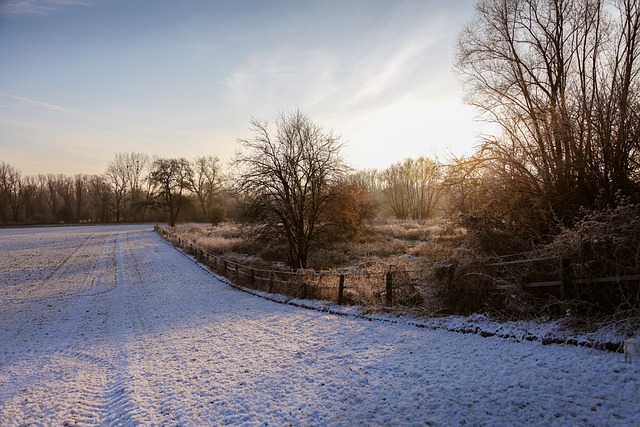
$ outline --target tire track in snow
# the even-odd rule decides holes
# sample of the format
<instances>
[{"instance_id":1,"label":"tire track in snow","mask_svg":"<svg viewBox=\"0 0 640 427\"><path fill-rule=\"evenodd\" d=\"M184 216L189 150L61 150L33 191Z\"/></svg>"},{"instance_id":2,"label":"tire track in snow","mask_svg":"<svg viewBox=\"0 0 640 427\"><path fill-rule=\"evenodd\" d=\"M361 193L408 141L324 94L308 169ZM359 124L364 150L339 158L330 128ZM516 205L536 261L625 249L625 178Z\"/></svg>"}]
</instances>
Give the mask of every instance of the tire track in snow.
<instances>
[{"instance_id":1,"label":"tire track in snow","mask_svg":"<svg viewBox=\"0 0 640 427\"><path fill-rule=\"evenodd\" d=\"M104 289L102 281L93 273L100 272L107 267L103 264L109 259L107 255L109 242L106 238L101 252L96 250L102 236L98 236L90 233L69 255L64 258L41 280L33 283L16 285L11 286L4 289L6 295L13 295L9 298L0 298L3 303L21 303L82 296L90 296L100 293L107 292L111 289ZM101 288L96 292L89 292L96 287Z\"/></svg>"},{"instance_id":2,"label":"tire track in snow","mask_svg":"<svg viewBox=\"0 0 640 427\"><path fill-rule=\"evenodd\" d=\"M126 243L120 242L120 233L103 233L91 243L87 239L41 283L55 289L74 289L79 291L38 298L22 298L20 306L39 307L40 319L31 320L18 329L18 337L39 324L42 328L31 333L40 350L23 349L0 353L5 369L0 365L0 384L24 381L30 385L18 393L4 395L0 391L0 425L21 425L36 413L42 425L141 425L146 417L134 396L135 384L128 368L127 342L131 336L143 334L139 315L131 315L135 302L130 294L115 291L126 291L128 286L125 260L130 254L125 255ZM85 257L80 286L65 279L65 275L76 275L78 269L68 267L81 262L79 257ZM54 330L56 338L54 343L49 337ZM131 331L126 326L132 323Z\"/></svg>"},{"instance_id":3,"label":"tire track in snow","mask_svg":"<svg viewBox=\"0 0 640 427\"><path fill-rule=\"evenodd\" d=\"M130 261L129 256L136 256L127 251L128 239L122 237L122 233L118 233L113 239L114 279L115 284L112 292L108 295L109 299L107 311L108 315L105 334L107 338L108 345L112 350L111 362L108 368L108 378L104 393L105 409L103 416L103 423L107 425L140 425L145 418L143 410L135 397L135 391L134 377L130 372L132 345L133 340L144 330L138 316L132 314L132 306L139 302L131 294L131 289L134 285L128 278L126 272Z\"/></svg>"},{"instance_id":4,"label":"tire track in snow","mask_svg":"<svg viewBox=\"0 0 640 427\"><path fill-rule=\"evenodd\" d=\"M29 387L18 393L5 393L6 387L0 388L0 425L21 425L32 417L32 413L38 413L40 425L76 425L81 426L98 425L142 425L145 417L138 417L137 404L131 397L130 379L121 373L123 367L111 362L106 358L75 350L60 350L52 353L34 351L18 354L3 354L3 358L15 360L20 359L19 363L14 362L12 368L0 375L0 382L7 385L17 381L29 383Z\"/></svg>"},{"instance_id":5,"label":"tire track in snow","mask_svg":"<svg viewBox=\"0 0 640 427\"><path fill-rule=\"evenodd\" d=\"M0 392L0 425L22 425L28 420L30 425L34 423L33 414L38 414L38 425L96 425L102 417L106 375L105 362L85 353L61 350L51 353L40 351L33 351L20 354L18 359L15 354L9 357L14 360L9 368L3 369L0 378L0 382L5 385ZM16 382L29 386L17 392L6 393L7 387Z\"/></svg>"},{"instance_id":6,"label":"tire track in snow","mask_svg":"<svg viewBox=\"0 0 640 427\"><path fill-rule=\"evenodd\" d=\"M91 238L90 245L85 237L80 245L82 250L68 246L74 250L61 250L46 258L52 260L58 253L66 258L58 263L57 273L50 273L46 282L49 290L47 295L43 290L39 296L28 297L24 295L34 288L25 280L26 293L16 288L18 298L3 300L0 309L0 341L4 341L7 348L20 347L29 342L31 347L44 348L58 348L69 345L77 345L78 340L94 339L99 334L100 321L104 321L105 312L101 308L101 296L110 291L114 286L112 261L110 261L110 237L114 234L100 233ZM83 263L72 269L70 262L80 262L79 257L84 259ZM56 248L62 245L55 245L55 240L50 240ZM46 283L38 279L36 283ZM67 255L73 251L75 256ZM63 275L63 271L67 272L68 276ZM29 341L23 338L29 336ZM66 262L67 268L62 267Z\"/></svg>"},{"instance_id":7,"label":"tire track in snow","mask_svg":"<svg viewBox=\"0 0 640 427\"><path fill-rule=\"evenodd\" d=\"M131 373L123 386L140 391L140 400L145 401L151 407L145 408L152 413L160 414L168 425L180 424L185 415L180 406L174 405L178 394L175 390L181 387L177 382L173 388L158 387L152 373L147 371L146 367L149 350L146 340L150 335L155 340L163 340L162 336L158 336L151 331L145 319L159 317L159 312L166 310L187 310L188 306L183 306L174 298L170 298L171 306L167 305L161 297L164 293L164 283L153 280L159 277L165 279L173 276L173 272L164 265L157 265L153 256L141 249L151 244L150 239L156 238L156 233L149 232L143 234L119 236L117 254L118 284L123 292L120 296L122 322L121 326L128 326L115 334L120 334L120 339L125 339L127 348L127 367ZM153 265L154 276L149 276L147 263ZM141 271L147 271L146 277Z\"/></svg>"},{"instance_id":8,"label":"tire track in snow","mask_svg":"<svg viewBox=\"0 0 640 427\"><path fill-rule=\"evenodd\" d=\"M51 288L56 289L57 286L50 285L56 285L60 282L68 283L67 279L69 275L74 275L78 270L78 265L85 265L82 261L87 255L85 250L90 242L94 240L94 234L89 234L84 240L67 258L63 259L61 263L55 267L47 277L33 288L27 292L25 297L30 297L34 292L42 290L46 291L50 289L43 288ZM91 256L89 270L94 271L99 257L89 252L88 256ZM87 275L84 281L79 284L80 289L86 287L92 276ZM62 289L66 291L70 289Z\"/></svg>"},{"instance_id":9,"label":"tire track in snow","mask_svg":"<svg viewBox=\"0 0 640 427\"><path fill-rule=\"evenodd\" d=\"M108 325L106 334L109 338L109 346L114 349L105 399L108 410L104 415L104 424L109 425L122 425L141 424L155 414L161 415L167 425L178 425L184 414L174 403L176 395L174 390L158 386L154 381L153 374L147 370L150 339L155 343L163 338L150 330L147 319L158 317L163 310L177 310L176 306L158 305L163 302L156 299L156 293L162 294L162 284L154 281L158 276L164 277L173 273L164 266L155 265L154 257L142 250L156 234L150 232L134 234L122 233L117 235L115 245L115 268L116 284L113 292L109 294L110 301ZM154 268L154 275L149 277L149 268L143 263L151 263ZM147 275L143 275L143 269Z\"/></svg>"}]
</instances>

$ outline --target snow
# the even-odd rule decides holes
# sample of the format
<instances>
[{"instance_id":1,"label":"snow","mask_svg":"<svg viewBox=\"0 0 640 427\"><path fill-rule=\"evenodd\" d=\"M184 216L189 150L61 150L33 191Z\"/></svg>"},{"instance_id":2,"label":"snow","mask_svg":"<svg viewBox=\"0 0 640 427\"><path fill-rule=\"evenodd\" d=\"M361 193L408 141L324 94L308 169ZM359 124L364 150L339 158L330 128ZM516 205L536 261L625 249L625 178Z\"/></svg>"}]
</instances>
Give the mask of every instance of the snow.
<instances>
[{"instance_id":1,"label":"snow","mask_svg":"<svg viewBox=\"0 0 640 427\"><path fill-rule=\"evenodd\" d=\"M339 315L276 302L236 289L163 241L148 225L2 229L0 235L0 426L41 425L248 425L340 426L357 425L604 425L631 426L640 424L640 359L625 364L622 354L577 346L555 345L451 332L443 328L423 328L404 322L372 320L353 315Z\"/></svg>"}]
</instances>

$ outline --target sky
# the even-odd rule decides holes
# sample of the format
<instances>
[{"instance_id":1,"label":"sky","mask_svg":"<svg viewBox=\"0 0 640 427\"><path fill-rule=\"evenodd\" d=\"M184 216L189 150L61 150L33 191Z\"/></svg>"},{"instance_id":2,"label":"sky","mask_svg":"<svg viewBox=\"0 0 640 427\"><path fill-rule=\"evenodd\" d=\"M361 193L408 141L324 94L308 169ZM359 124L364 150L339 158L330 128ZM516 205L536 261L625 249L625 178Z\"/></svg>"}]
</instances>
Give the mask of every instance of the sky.
<instances>
[{"instance_id":1,"label":"sky","mask_svg":"<svg viewBox=\"0 0 640 427\"><path fill-rule=\"evenodd\" d=\"M28 175L43 173L103 173L116 153L132 152L168 157L216 156L226 164L241 147L237 139L250 137L250 119L266 120L272 128L280 115L298 110L325 130L341 138L345 161L356 169L373 168L382 169L408 158L423 156L442 159L471 153L485 129L471 106L465 105L462 84L454 69L457 36L473 15L474 0L263 0L210 1L204 0L0 0L0 160Z\"/></svg>"}]
</instances>

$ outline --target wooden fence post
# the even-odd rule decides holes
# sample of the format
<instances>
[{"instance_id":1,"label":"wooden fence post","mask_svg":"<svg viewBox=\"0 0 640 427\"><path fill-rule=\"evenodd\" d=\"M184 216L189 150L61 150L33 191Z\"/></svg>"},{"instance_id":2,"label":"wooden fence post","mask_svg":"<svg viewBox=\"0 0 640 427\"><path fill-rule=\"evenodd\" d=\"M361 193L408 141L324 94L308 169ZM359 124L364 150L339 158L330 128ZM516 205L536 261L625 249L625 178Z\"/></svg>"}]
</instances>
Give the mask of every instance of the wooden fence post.
<instances>
[{"instance_id":1,"label":"wooden fence post","mask_svg":"<svg viewBox=\"0 0 640 427\"><path fill-rule=\"evenodd\" d=\"M344 284L345 278L344 274L340 274L339 278L338 295L338 304L341 305L343 304L343 300Z\"/></svg>"},{"instance_id":2,"label":"wooden fence post","mask_svg":"<svg viewBox=\"0 0 640 427\"><path fill-rule=\"evenodd\" d=\"M239 279L239 265L237 262L235 265L235 271L236 279Z\"/></svg>"},{"instance_id":3,"label":"wooden fence post","mask_svg":"<svg viewBox=\"0 0 640 427\"><path fill-rule=\"evenodd\" d=\"M573 278L573 274L571 264L571 258L563 258L561 266L561 299L574 298L575 296Z\"/></svg>"},{"instance_id":4,"label":"wooden fence post","mask_svg":"<svg viewBox=\"0 0 640 427\"><path fill-rule=\"evenodd\" d=\"M273 271L270 271L269 274L269 289L268 291L269 293L273 293L273 283L274 285Z\"/></svg>"},{"instance_id":5,"label":"wooden fence post","mask_svg":"<svg viewBox=\"0 0 640 427\"><path fill-rule=\"evenodd\" d=\"M251 285L254 285L255 283L255 273L253 268L251 268L250 271L250 281Z\"/></svg>"},{"instance_id":6,"label":"wooden fence post","mask_svg":"<svg viewBox=\"0 0 640 427\"><path fill-rule=\"evenodd\" d=\"M393 305L392 291L393 289L393 282L392 271L391 273L390 271L386 273L386 305L390 306Z\"/></svg>"}]
</instances>

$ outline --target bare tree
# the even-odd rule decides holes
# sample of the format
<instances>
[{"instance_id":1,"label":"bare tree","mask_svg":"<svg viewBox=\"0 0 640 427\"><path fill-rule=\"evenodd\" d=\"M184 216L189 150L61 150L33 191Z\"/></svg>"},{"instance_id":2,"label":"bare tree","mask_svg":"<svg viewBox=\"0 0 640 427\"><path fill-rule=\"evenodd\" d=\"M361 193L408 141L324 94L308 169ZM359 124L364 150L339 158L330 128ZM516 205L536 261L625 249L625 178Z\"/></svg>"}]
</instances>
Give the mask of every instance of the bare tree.
<instances>
[{"instance_id":1,"label":"bare tree","mask_svg":"<svg viewBox=\"0 0 640 427\"><path fill-rule=\"evenodd\" d=\"M331 238L337 241L349 239L361 232L365 228L365 224L374 217L376 205L372 195L366 186L350 178L336 184L332 190L334 192L334 196L328 208L327 215L331 222L341 232L332 234Z\"/></svg>"},{"instance_id":2,"label":"bare tree","mask_svg":"<svg viewBox=\"0 0 640 427\"><path fill-rule=\"evenodd\" d=\"M113 160L109 164L105 175L108 183L110 184L113 201L112 205L114 210L116 222L124 221L135 221L144 217L145 202L148 194L143 187L144 179L143 174L150 165L149 157L145 154L137 153L116 153Z\"/></svg>"},{"instance_id":3,"label":"bare tree","mask_svg":"<svg viewBox=\"0 0 640 427\"><path fill-rule=\"evenodd\" d=\"M80 174L76 174L73 179L74 209L74 214L76 221L81 222L89 220L87 209L90 187L90 178L88 175Z\"/></svg>"},{"instance_id":4,"label":"bare tree","mask_svg":"<svg viewBox=\"0 0 640 427\"><path fill-rule=\"evenodd\" d=\"M614 202L614 193L619 190L629 193L637 186L632 180L638 148L638 105L639 5L635 0L482 0L477 3L475 17L459 37L457 67L466 78L467 100L481 110L487 118L499 124L503 132L502 138L485 142L483 155L501 178L503 187L511 192L517 191L536 198L540 206L546 205L553 215L569 224L580 207Z\"/></svg>"},{"instance_id":5,"label":"bare tree","mask_svg":"<svg viewBox=\"0 0 640 427\"><path fill-rule=\"evenodd\" d=\"M0 222L7 222L4 206L8 207L11 217L11 221L18 222L20 214L29 196L29 187L25 185L20 171L16 169L4 162L0 162Z\"/></svg>"},{"instance_id":6,"label":"bare tree","mask_svg":"<svg viewBox=\"0 0 640 427\"><path fill-rule=\"evenodd\" d=\"M190 189L190 183L192 179L193 172L189 161L183 158L177 159L160 159L154 160L149 179L154 188L158 206L168 209L169 215L169 226L174 227L181 209L187 204L186 194Z\"/></svg>"},{"instance_id":7,"label":"bare tree","mask_svg":"<svg viewBox=\"0 0 640 427\"><path fill-rule=\"evenodd\" d=\"M111 187L104 177L106 176L99 175L95 175L91 177L89 184L90 190L90 206L92 211L91 216L92 220L99 222L109 222L113 220L110 214L113 210L111 206L111 203L114 198L111 192Z\"/></svg>"},{"instance_id":8,"label":"bare tree","mask_svg":"<svg viewBox=\"0 0 640 427\"><path fill-rule=\"evenodd\" d=\"M59 221L60 213L60 207L62 203L61 199L57 191L58 187L56 183L57 176L53 174L41 175L38 176L40 190L44 196L44 198L50 210L52 220L55 222Z\"/></svg>"},{"instance_id":9,"label":"bare tree","mask_svg":"<svg viewBox=\"0 0 640 427\"><path fill-rule=\"evenodd\" d=\"M106 181L110 186L110 195L113 197L111 205L114 211L115 218L115 222L120 222L124 219L125 211L125 205L129 183L130 176L127 167L127 161L126 154L122 153L117 153L112 161L108 165L105 175Z\"/></svg>"},{"instance_id":10,"label":"bare tree","mask_svg":"<svg viewBox=\"0 0 640 427\"><path fill-rule=\"evenodd\" d=\"M614 4L617 8L618 15L612 25L612 39L605 58L606 69L600 72L601 80L594 88L596 107L592 119L595 123L595 130L598 152L595 158L596 164L591 167L599 172L600 186L605 202L611 205L615 203L620 191L625 195L640 191L638 178L640 149L640 117L637 112L640 107L640 5L637 0L617 0Z\"/></svg>"},{"instance_id":11,"label":"bare tree","mask_svg":"<svg viewBox=\"0 0 640 427\"><path fill-rule=\"evenodd\" d=\"M76 204L74 187L75 185L73 178L58 173L55 180L56 192L60 197L62 201L61 210L62 220L66 223L75 223L79 220L75 215L76 210L75 208Z\"/></svg>"},{"instance_id":12,"label":"bare tree","mask_svg":"<svg viewBox=\"0 0 640 427\"><path fill-rule=\"evenodd\" d=\"M366 169L362 170L359 170L349 176L348 181L352 184L367 190L371 205L371 215L374 216L379 214L385 201L384 188L384 179L383 172L378 171L377 169Z\"/></svg>"},{"instance_id":13,"label":"bare tree","mask_svg":"<svg viewBox=\"0 0 640 427\"><path fill-rule=\"evenodd\" d=\"M40 218L42 217L42 197L38 190L37 176L25 176L22 181L26 197L24 211L24 219L26 223L41 222Z\"/></svg>"},{"instance_id":14,"label":"bare tree","mask_svg":"<svg viewBox=\"0 0 640 427\"><path fill-rule=\"evenodd\" d=\"M453 158L451 162L446 168L446 173L443 182L443 188L445 193L447 212L450 216L461 215L467 215L479 212L486 207L494 203L490 198L489 188L493 171L488 167L492 165L484 159L480 152L468 157Z\"/></svg>"},{"instance_id":15,"label":"bare tree","mask_svg":"<svg viewBox=\"0 0 640 427\"><path fill-rule=\"evenodd\" d=\"M204 218L208 221L214 223L220 221L222 209L220 205L224 202L219 197L221 193L223 184L223 177L219 163L219 158L211 156L203 156L195 159L193 163L193 174L190 182L192 191L195 193Z\"/></svg>"},{"instance_id":16,"label":"bare tree","mask_svg":"<svg viewBox=\"0 0 640 427\"><path fill-rule=\"evenodd\" d=\"M0 223L6 223L8 219L9 205L9 199L8 194L12 179L11 176L11 172L13 168L8 164L2 161L0 164Z\"/></svg>"},{"instance_id":17,"label":"bare tree","mask_svg":"<svg viewBox=\"0 0 640 427\"><path fill-rule=\"evenodd\" d=\"M234 164L239 170L237 178L237 190L245 200L247 209L246 222L253 224L257 235L265 241L278 242L288 248L290 266L306 268L310 251L335 224L327 217L332 200L336 197L336 185L348 170L340 154L341 145L338 138L329 133L325 133L321 127L313 123L304 115L297 111L290 114L281 113L274 132L269 129L267 124L254 119L250 121L253 138L239 140L244 150L237 155Z\"/></svg>"},{"instance_id":18,"label":"bare tree","mask_svg":"<svg viewBox=\"0 0 640 427\"><path fill-rule=\"evenodd\" d=\"M150 162L149 157L145 154L132 152L125 155L125 166L127 173L127 180L128 188L126 202L128 206L128 217L130 221L138 221L144 218L144 216L148 194L143 185L145 180L143 174L150 166Z\"/></svg>"},{"instance_id":19,"label":"bare tree","mask_svg":"<svg viewBox=\"0 0 640 427\"><path fill-rule=\"evenodd\" d=\"M407 159L403 162L394 164L383 172L385 201L388 207L395 217L399 219L428 219L434 215L436 207L441 195L442 185L442 173L440 165L432 160L421 157L417 159Z\"/></svg>"}]
</instances>

